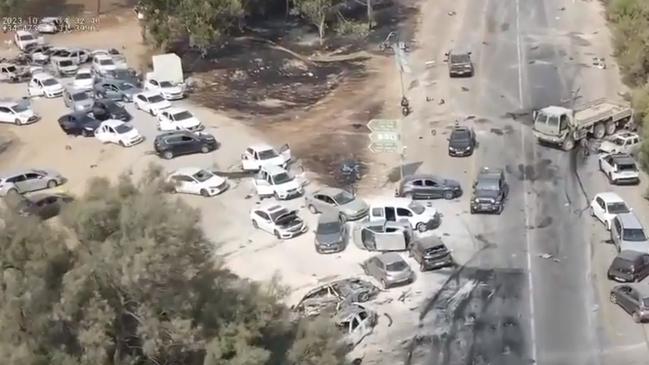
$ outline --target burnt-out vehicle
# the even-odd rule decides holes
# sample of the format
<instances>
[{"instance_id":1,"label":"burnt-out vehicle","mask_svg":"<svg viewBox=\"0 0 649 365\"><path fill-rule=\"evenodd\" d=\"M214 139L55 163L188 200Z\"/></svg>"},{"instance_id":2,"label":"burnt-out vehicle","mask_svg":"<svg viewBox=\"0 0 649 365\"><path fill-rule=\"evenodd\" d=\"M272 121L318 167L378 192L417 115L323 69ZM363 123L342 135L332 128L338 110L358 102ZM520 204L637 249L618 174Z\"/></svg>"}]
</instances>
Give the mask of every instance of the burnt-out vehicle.
<instances>
[{"instance_id":1,"label":"burnt-out vehicle","mask_svg":"<svg viewBox=\"0 0 649 365\"><path fill-rule=\"evenodd\" d=\"M357 278L348 278L335 281L322 285L311 290L303 296L299 303L293 307L293 310L302 315L308 317L316 316L324 312L334 312L341 308L344 304L366 302L374 298L379 293L380 289L371 283Z\"/></svg>"},{"instance_id":2,"label":"burnt-out vehicle","mask_svg":"<svg viewBox=\"0 0 649 365\"><path fill-rule=\"evenodd\" d=\"M508 195L509 191L509 187L505 179L505 172L501 169L494 169L483 166L473 186L473 193L470 202L470 210L471 214L482 213L488 213L501 214L504 209L504 202Z\"/></svg>"}]
</instances>

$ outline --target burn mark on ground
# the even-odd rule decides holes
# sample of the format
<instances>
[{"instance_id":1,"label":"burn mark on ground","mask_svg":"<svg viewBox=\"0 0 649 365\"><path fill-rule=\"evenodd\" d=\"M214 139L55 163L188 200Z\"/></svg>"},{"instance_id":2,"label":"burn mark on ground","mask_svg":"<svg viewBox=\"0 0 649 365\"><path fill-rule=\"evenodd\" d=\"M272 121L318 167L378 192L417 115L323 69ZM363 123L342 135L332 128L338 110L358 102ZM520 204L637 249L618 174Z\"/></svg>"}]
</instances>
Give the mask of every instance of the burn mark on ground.
<instances>
[{"instance_id":1,"label":"burn mark on ground","mask_svg":"<svg viewBox=\"0 0 649 365\"><path fill-rule=\"evenodd\" d=\"M496 135L501 136L504 134L502 129L496 128L492 128L491 127L490 132Z\"/></svg>"},{"instance_id":2,"label":"burn mark on ground","mask_svg":"<svg viewBox=\"0 0 649 365\"><path fill-rule=\"evenodd\" d=\"M551 217L545 217L541 219L541 220L536 226L537 229L540 229L545 228L549 226L553 223L553 218Z\"/></svg>"},{"instance_id":3,"label":"burn mark on ground","mask_svg":"<svg viewBox=\"0 0 649 365\"><path fill-rule=\"evenodd\" d=\"M552 161L548 159L542 159L536 163L531 165L518 164L518 179L522 181L525 180L534 182L535 181L551 181L555 179L557 175L557 167L552 165Z\"/></svg>"}]
</instances>

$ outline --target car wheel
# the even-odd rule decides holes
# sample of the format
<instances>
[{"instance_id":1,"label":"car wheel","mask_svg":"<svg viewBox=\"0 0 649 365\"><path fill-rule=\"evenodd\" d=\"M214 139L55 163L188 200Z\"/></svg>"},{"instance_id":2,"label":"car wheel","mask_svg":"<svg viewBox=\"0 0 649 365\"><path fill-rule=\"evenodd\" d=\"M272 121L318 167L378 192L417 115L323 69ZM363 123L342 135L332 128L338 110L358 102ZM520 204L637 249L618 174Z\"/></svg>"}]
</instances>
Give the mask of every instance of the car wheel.
<instances>
[{"instance_id":1,"label":"car wheel","mask_svg":"<svg viewBox=\"0 0 649 365\"><path fill-rule=\"evenodd\" d=\"M163 158L167 159L168 160L172 159L174 156L172 152L171 151L167 151L163 153Z\"/></svg>"},{"instance_id":2,"label":"car wheel","mask_svg":"<svg viewBox=\"0 0 649 365\"><path fill-rule=\"evenodd\" d=\"M209 148L206 146L202 146L201 148L201 152L203 153L207 153L209 152Z\"/></svg>"},{"instance_id":3,"label":"car wheel","mask_svg":"<svg viewBox=\"0 0 649 365\"><path fill-rule=\"evenodd\" d=\"M312 205L308 205L308 207L307 207L309 211L313 214L318 214L318 210Z\"/></svg>"},{"instance_id":4,"label":"car wheel","mask_svg":"<svg viewBox=\"0 0 649 365\"><path fill-rule=\"evenodd\" d=\"M611 303L616 304L617 304L617 298L615 294L613 293L610 294L610 299Z\"/></svg>"},{"instance_id":5,"label":"car wheel","mask_svg":"<svg viewBox=\"0 0 649 365\"><path fill-rule=\"evenodd\" d=\"M418 231L423 233L424 232L427 230L426 224L422 222L423 223L418 223L416 226L416 228Z\"/></svg>"},{"instance_id":6,"label":"car wheel","mask_svg":"<svg viewBox=\"0 0 649 365\"><path fill-rule=\"evenodd\" d=\"M449 200L453 199L454 195L452 191L445 191L443 197L445 198L443 199Z\"/></svg>"},{"instance_id":7,"label":"car wheel","mask_svg":"<svg viewBox=\"0 0 649 365\"><path fill-rule=\"evenodd\" d=\"M47 183L47 188L51 189L56 187L59 184L55 181L57 180L49 180Z\"/></svg>"},{"instance_id":8,"label":"car wheel","mask_svg":"<svg viewBox=\"0 0 649 365\"><path fill-rule=\"evenodd\" d=\"M8 190L6 195L9 196L13 196L18 195L18 190L13 188Z\"/></svg>"},{"instance_id":9,"label":"car wheel","mask_svg":"<svg viewBox=\"0 0 649 365\"><path fill-rule=\"evenodd\" d=\"M280 235L279 231L275 230L274 233L275 237L279 239L281 239L281 235Z\"/></svg>"},{"instance_id":10,"label":"car wheel","mask_svg":"<svg viewBox=\"0 0 649 365\"><path fill-rule=\"evenodd\" d=\"M210 196L208 191L205 189L201 189L200 191L200 195L204 197L208 197Z\"/></svg>"},{"instance_id":11,"label":"car wheel","mask_svg":"<svg viewBox=\"0 0 649 365\"><path fill-rule=\"evenodd\" d=\"M258 229L259 229L259 228L258 224L256 220L252 220L252 224L253 228Z\"/></svg>"},{"instance_id":12,"label":"car wheel","mask_svg":"<svg viewBox=\"0 0 649 365\"><path fill-rule=\"evenodd\" d=\"M637 311L632 314L633 321L636 323L641 323L642 320L639 311L638 313Z\"/></svg>"},{"instance_id":13,"label":"car wheel","mask_svg":"<svg viewBox=\"0 0 649 365\"><path fill-rule=\"evenodd\" d=\"M16 125L20 125L21 123L20 119L16 118L14 122L15 124Z\"/></svg>"},{"instance_id":14,"label":"car wheel","mask_svg":"<svg viewBox=\"0 0 649 365\"><path fill-rule=\"evenodd\" d=\"M366 292L364 292L360 294L357 299L358 302L365 302L369 300L369 294Z\"/></svg>"},{"instance_id":15,"label":"car wheel","mask_svg":"<svg viewBox=\"0 0 649 365\"><path fill-rule=\"evenodd\" d=\"M119 143L120 146L125 147L125 146L124 142L120 140Z\"/></svg>"}]
</instances>

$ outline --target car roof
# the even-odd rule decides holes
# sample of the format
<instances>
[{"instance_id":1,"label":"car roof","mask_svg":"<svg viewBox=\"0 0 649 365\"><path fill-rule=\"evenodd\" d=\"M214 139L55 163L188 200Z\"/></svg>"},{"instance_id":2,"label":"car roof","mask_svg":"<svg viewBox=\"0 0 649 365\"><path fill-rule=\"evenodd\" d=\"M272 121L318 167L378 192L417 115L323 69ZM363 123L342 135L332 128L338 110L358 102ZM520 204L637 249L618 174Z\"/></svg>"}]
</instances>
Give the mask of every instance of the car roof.
<instances>
[{"instance_id":1,"label":"car roof","mask_svg":"<svg viewBox=\"0 0 649 365\"><path fill-rule=\"evenodd\" d=\"M623 213L616 216L622 225L623 228L630 229L642 229L643 227L638 218L632 213Z\"/></svg>"},{"instance_id":2,"label":"car roof","mask_svg":"<svg viewBox=\"0 0 649 365\"><path fill-rule=\"evenodd\" d=\"M178 174L185 175L193 175L198 172L205 169L197 167L185 167L183 168L179 168L172 172L172 175Z\"/></svg>"},{"instance_id":3,"label":"car roof","mask_svg":"<svg viewBox=\"0 0 649 365\"><path fill-rule=\"evenodd\" d=\"M430 236L426 237L422 237L413 242L413 245L418 245L422 246L423 249L428 248L435 247L440 245L444 245L443 241L439 237L435 236Z\"/></svg>"},{"instance_id":4,"label":"car roof","mask_svg":"<svg viewBox=\"0 0 649 365\"><path fill-rule=\"evenodd\" d=\"M329 196L334 196L344 191L342 190L344 189L337 188L335 187L325 186L313 192L313 195L317 194L321 194Z\"/></svg>"},{"instance_id":5,"label":"car roof","mask_svg":"<svg viewBox=\"0 0 649 365\"><path fill-rule=\"evenodd\" d=\"M386 265L388 264L396 262L404 261L403 259L398 253L394 252L388 252L375 256Z\"/></svg>"},{"instance_id":6,"label":"car roof","mask_svg":"<svg viewBox=\"0 0 649 365\"><path fill-rule=\"evenodd\" d=\"M248 147L249 148L257 152L269 150L273 149L274 151L274 148L268 144L260 143L256 144L253 144Z\"/></svg>"},{"instance_id":7,"label":"car roof","mask_svg":"<svg viewBox=\"0 0 649 365\"><path fill-rule=\"evenodd\" d=\"M18 36L29 35L35 36L31 33L31 32L23 30L17 30L16 33Z\"/></svg>"},{"instance_id":8,"label":"car roof","mask_svg":"<svg viewBox=\"0 0 649 365\"><path fill-rule=\"evenodd\" d=\"M623 250L618 254L616 258L620 258L629 261L633 261L639 257L642 256L649 255L649 254L642 252L630 250Z\"/></svg>"},{"instance_id":9,"label":"car roof","mask_svg":"<svg viewBox=\"0 0 649 365\"><path fill-rule=\"evenodd\" d=\"M253 209L258 210L260 210L264 211L268 213L271 213L279 211L283 209L290 211L290 209L277 202L269 202L261 204Z\"/></svg>"},{"instance_id":10,"label":"car roof","mask_svg":"<svg viewBox=\"0 0 649 365\"><path fill-rule=\"evenodd\" d=\"M635 164L635 160L628 154L625 154L622 153L618 154L614 154L610 156L612 157L614 162L620 164Z\"/></svg>"},{"instance_id":11,"label":"car roof","mask_svg":"<svg viewBox=\"0 0 649 365\"><path fill-rule=\"evenodd\" d=\"M598 193L595 198L599 197L607 203L612 202L624 202L624 201L617 193L613 192L601 192L603 193Z\"/></svg>"},{"instance_id":12,"label":"car roof","mask_svg":"<svg viewBox=\"0 0 649 365\"><path fill-rule=\"evenodd\" d=\"M629 286L636 290L641 296L644 300L644 298L649 298L649 285L646 284L648 283L629 283L631 284L626 284L623 286Z\"/></svg>"},{"instance_id":13,"label":"car roof","mask_svg":"<svg viewBox=\"0 0 649 365\"><path fill-rule=\"evenodd\" d=\"M54 79L54 76L48 73L44 72L40 72L33 74L33 76L31 77L38 79Z\"/></svg>"},{"instance_id":14,"label":"car roof","mask_svg":"<svg viewBox=\"0 0 649 365\"><path fill-rule=\"evenodd\" d=\"M279 166L273 165L265 165L260 168L262 169L269 173L269 174L274 175L287 172L288 171Z\"/></svg>"},{"instance_id":15,"label":"car roof","mask_svg":"<svg viewBox=\"0 0 649 365\"><path fill-rule=\"evenodd\" d=\"M8 107L12 107L16 105L21 103L21 100L7 99L3 100L0 100L0 106Z\"/></svg>"},{"instance_id":16,"label":"car roof","mask_svg":"<svg viewBox=\"0 0 649 365\"><path fill-rule=\"evenodd\" d=\"M139 94L142 95L147 98L149 98L156 95L160 95L160 93L156 91L148 90L150 91L144 91Z\"/></svg>"},{"instance_id":17,"label":"car roof","mask_svg":"<svg viewBox=\"0 0 649 365\"><path fill-rule=\"evenodd\" d=\"M14 169L16 170L12 170L6 171L0 174L0 179L5 179L3 178L29 173L34 171L38 169Z\"/></svg>"},{"instance_id":18,"label":"car roof","mask_svg":"<svg viewBox=\"0 0 649 365\"><path fill-rule=\"evenodd\" d=\"M338 223L341 222L339 215L334 212L330 211L328 211L323 213L318 216L318 224L334 223Z\"/></svg>"},{"instance_id":19,"label":"car roof","mask_svg":"<svg viewBox=\"0 0 649 365\"><path fill-rule=\"evenodd\" d=\"M430 174L414 174L412 175L408 175L404 177L403 181L406 182L415 180L424 179L440 180L440 177L436 175Z\"/></svg>"},{"instance_id":20,"label":"car roof","mask_svg":"<svg viewBox=\"0 0 649 365\"><path fill-rule=\"evenodd\" d=\"M94 57L99 60L100 59L111 59L112 61L112 57L108 54L104 53L96 53L95 52Z\"/></svg>"},{"instance_id":21,"label":"car roof","mask_svg":"<svg viewBox=\"0 0 649 365\"><path fill-rule=\"evenodd\" d=\"M116 127L120 125L125 124L127 124L122 121L113 119L109 119L102 122L101 125L106 125L112 127Z\"/></svg>"}]
</instances>

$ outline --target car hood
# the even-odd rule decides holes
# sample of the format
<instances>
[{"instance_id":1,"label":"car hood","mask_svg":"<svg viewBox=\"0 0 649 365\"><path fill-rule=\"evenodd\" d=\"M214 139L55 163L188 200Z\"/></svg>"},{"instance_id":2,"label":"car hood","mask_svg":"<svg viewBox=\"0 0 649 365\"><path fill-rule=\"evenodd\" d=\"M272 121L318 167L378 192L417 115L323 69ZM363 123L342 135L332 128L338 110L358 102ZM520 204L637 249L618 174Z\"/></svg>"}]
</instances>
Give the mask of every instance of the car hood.
<instances>
[{"instance_id":1,"label":"car hood","mask_svg":"<svg viewBox=\"0 0 649 365\"><path fill-rule=\"evenodd\" d=\"M450 148L463 149L467 148L471 146L471 141L467 139L460 139L456 140L450 140L449 142L449 146Z\"/></svg>"},{"instance_id":2,"label":"car hood","mask_svg":"<svg viewBox=\"0 0 649 365\"><path fill-rule=\"evenodd\" d=\"M369 208L368 204L364 201L360 199L356 198L350 202L341 206L340 209L345 212L350 212L355 213L360 212L366 210L370 209Z\"/></svg>"},{"instance_id":3,"label":"car hood","mask_svg":"<svg viewBox=\"0 0 649 365\"><path fill-rule=\"evenodd\" d=\"M328 244L334 244L342 242L344 238L342 232L338 232L334 233L327 233L329 234L316 233L316 238L319 243L327 245Z\"/></svg>"},{"instance_id":4,"label":"car hood","mask_svg":"<svg viewBox=\"0 0 649 365\"><path fill-rule=\"evenodd\" d=\"M225 182L227 180L222 177L217 175L213 175L213 176L204 182L202 184L209 187L215 187L219 186Z\"/></svg>"},{"instance_id":5,"label":"car hood","mask_svg":"<svg viewBox=\"0 0 649 365\"><path fill-rule=\"evenodd\" d=\"M19 113L16 114L21 118L27 119L35 115L34 111L30 109L23 111Z\"/></svg>"},{"instance_id":6,"label":"car hood","mask_svg":"<svg viewBox=\"0 0 649 365\"><path fill-rule=\"evenodd\" d=\"M276 185L276 189L286 191L294 189L298 189L300 188L300 184L298 183L296 178L292 178L294 179L290 181L285 183Z\"/></svg>"},{"instance_id":7,"label":"car hood","mask_svg":"<svg viewBox=\"0 0 649 365\"><path fill-rule=\"evenodd\" d=\"M499 192L495 190L490 190L484 189L482 190L476 190L474 193L474 198L476 198L481 199L479 198L488 199L495 199L499 196Z\"/></svg>"},{"instance_id":8,"label":"car hood","mask_svg":"<svg viewBox=\"0 0 649 365\"><path fill-rule=\"evenodd\" d=\"M158 110L160 110L171 107L171 103L167 100L165 100L158 102L149 104L151 108Z\"/></svg>"},{"instance_id":9,"label":"car hood","mask_svg":"<svg viewBox=\"0 0 649 365\"><path fill-rule=\"evenodd\" d=\"M160 88L160 91L164 94L177 94L182 92L183 91L181 87L179 86L171 86L173 87Z\"/></svg>"},{"instance_id":10,"label":"car hood","mask_svg":"<svg viewBox=\"0 0 649 365\"><path fill-rule=\"evenodd\" d=\"M190 118L176 122L182 127L185 128L190 128L195 127L200 125L201 123L197 118L193 117L191 118Z\"/></svg>"},{"instance_id":11,"label":"car hood","mask_svg":"<svg viewBox=\"0 0 649 365\"><path fill-rule=\"evenodd\" d=\"M140 134L138 130L134 128L129 131L120 135L122 136L126 139L134 139L140 137Z\"/></svg>"},{"instance_id":12,"label":"car hood","mask_svg":"<svg viewBox=\"0 0 649 365\"><path fill-rule=\"evenodd\" d=\"M130 88L132 89L122 90L121 91L122 93L128 95L133 96L131 95L137 94L142 92L142 90L138 88Z\"/></svg>"},{"instance_id":13,"label":"car hood","mask_svg":"<svg viewBox=\"0 0 649 365\"><path fill-rule=\"evenodd\" d=\"M63 86L60 84L56 84L54 85L48 86L44 86L43 88L48 91L55 92L63 90Z\"/></svg>"},{"instance_id":14,"label":"car hood","mask_svg":"<svg viewBox=\"0 0 649 365\"><path fill-rule=\"evenodd\" d=\"M619 146L614 143L610 141L603 141L599 147L599 150L603 152L610 153L620 148L620 146Z\"/></svg>"},{"instance_id":15,"label":"car hood","mask_svg":"<svg viewBox=\"0 0 649 365\"><path fill-rule=\"evenodd\" d=\"M649 241L641 241L637 242L631 241L622 241L620 245L621 250L627 250L645 253L649 253Z\"/></svg>"}]
</instances>

